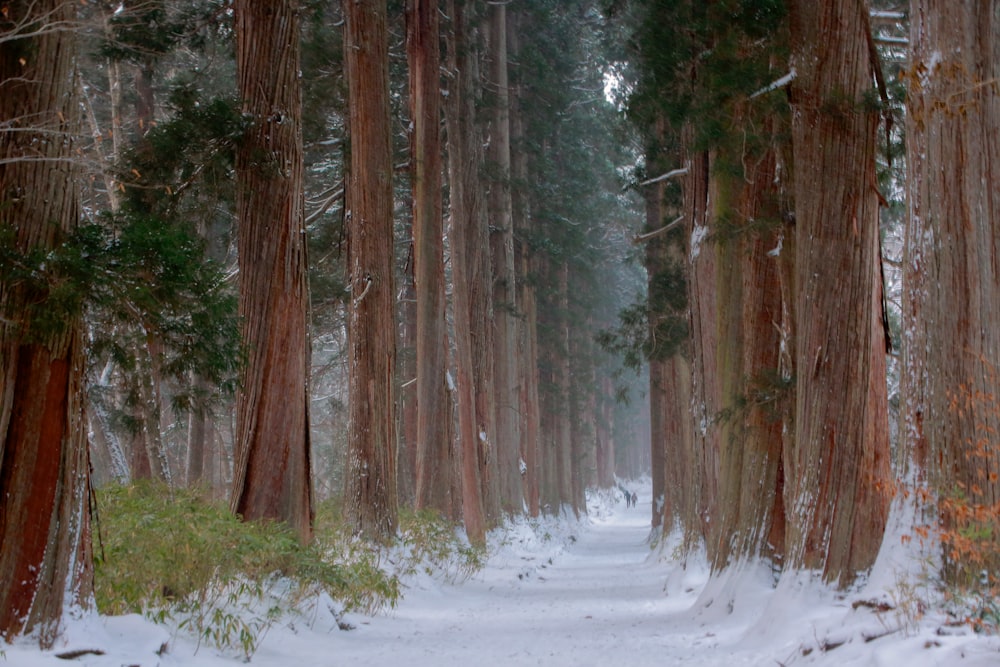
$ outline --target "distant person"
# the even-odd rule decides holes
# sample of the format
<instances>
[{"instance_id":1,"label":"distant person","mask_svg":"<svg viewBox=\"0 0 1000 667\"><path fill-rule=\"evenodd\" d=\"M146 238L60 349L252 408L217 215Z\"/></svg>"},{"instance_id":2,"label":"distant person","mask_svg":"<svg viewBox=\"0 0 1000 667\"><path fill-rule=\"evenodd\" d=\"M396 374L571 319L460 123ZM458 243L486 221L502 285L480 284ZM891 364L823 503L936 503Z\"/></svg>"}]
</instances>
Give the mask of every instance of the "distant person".
<instances>
[{"instance_id":1,"label":"distant person","mask_svg":"<svg viewBox=\"0 0 1000 667\"><path fill-rule=\"evenodd\" d=\"M631 495L631 507L635 507L637 503L637 495L634 491Z\"/></svg>"}]
</instances>

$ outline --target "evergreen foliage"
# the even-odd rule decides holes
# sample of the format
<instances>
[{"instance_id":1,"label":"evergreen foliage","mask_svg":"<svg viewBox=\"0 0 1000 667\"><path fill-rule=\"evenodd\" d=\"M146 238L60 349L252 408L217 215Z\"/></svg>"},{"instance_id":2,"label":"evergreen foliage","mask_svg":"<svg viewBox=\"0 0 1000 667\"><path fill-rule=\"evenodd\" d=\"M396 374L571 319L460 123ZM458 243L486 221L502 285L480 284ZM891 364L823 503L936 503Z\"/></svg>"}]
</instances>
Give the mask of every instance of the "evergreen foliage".
<instances>
[{"instance_id":1,"label":"evergreen foliage","mask_svg":"<svg viewBox=\"0 0 1000 667\"><path fill-rule=\"evenodd\" d=\"M98 43L96 51L99 56L114 60L142 64L169 54L182 45L200 51L212 35L223 25L218 19L228 10L229 3L224 0L185 0L179 3L153 0L139 3L123 4L108 20L108 35Z\"/></svg>"}]
</instances>

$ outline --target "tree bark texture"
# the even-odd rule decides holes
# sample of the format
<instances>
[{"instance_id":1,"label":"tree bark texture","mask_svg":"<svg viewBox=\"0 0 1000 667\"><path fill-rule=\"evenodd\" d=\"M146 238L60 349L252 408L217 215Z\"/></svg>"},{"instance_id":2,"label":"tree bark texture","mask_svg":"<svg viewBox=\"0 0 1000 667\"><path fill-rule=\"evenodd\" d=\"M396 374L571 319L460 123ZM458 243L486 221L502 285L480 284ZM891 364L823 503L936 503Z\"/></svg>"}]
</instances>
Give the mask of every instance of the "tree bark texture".
<instances>
[{"instance_id":1,"label":"tree bark texture","mask_svg":"<svg viewBox=\"0 0 1000 667\"><path fill-rule=\"evenodd\" d=\"M22 633L36 633L43 648L50 648L57 637L65 610L72 605L90 605L93 581L89 505L89 474L83 384L83 323L80 314L69 312L58 322L40 326L33 316L48 305L50 275L41 277L37 284L0 284L0 536L0 636L9 640ZM76 19L75 3L58 0L6 3L0 25L5 38L0 44L0 116L9 126L0 134L0 225L12 232L15 252L52 251L76 229L80 214L75 163L79 128L74 34L63 27ZM15 36L38 29L36 36Z\"/></svg>"},{"instance_id":2,"label":"tree bark texture","mask_svg":"<svg viewBox=\"0 0 1000 667\"><path fill-rule=\"evenodd\" d=\"M780 273L782 231L776 150L772 147L760 155L745 154L742 147L719 148L721 160L739 160L745 173L732 177L723 169L715 169L715 224L725 221L732 227L726 239L714 244L720 268L726 263L736 268L735 275L719 272L734 283L727 289L734 299L715 316L724 318L727 307L730 313L726 326L715 329L729 334L716 340L724 366L720 376L725 392L718 460L718 516L713 517L708 550L716 571L740 561L782 556L784 545L782 431L790 405L786 381L780 371L782 300ZM758 126L768 121L757 119Z\"/></svg>"},{"instance_id":3,"label":"tree bark texture","mask_svg":"<svg viewBox=\"0 0 1000 667\"><path fill-rule=\"evenodd\" d=\"M651 345L648 363L650 418L651 488L653 500L651 522L653 529L664 524L664 531L672 528L674 507L670 501L666 485L667 474L666 457L668 448L677 445L667 438L668 412L672 398L668 376L668 366L673 360L663 355L655 355L657 335L655 305L650 301L648 307L649 315L648 335ZM647 294L654 295L656 288L655 283L656 277L666 264L667 241L660 237L654 237L645 246L644 263L648 279ZM664 224L663 209L664 186L661 182L648 186L644 193L646 232L658 229ZM647 163L653 163L647 153Z\"/></svg>"},{"instance_id":4,"label":"tree bark texture","mask_svg":"<svg viewBox=\"0 0 1000 667\"><path fill-rule=\"evenodd\" d=\"M496 449L499 471L500 505L509 514L520 511L523 505L523 495L518 467L520 444L518 350L518 319L511 190L511 154L510 103L507 46L507 9L505 4L495 4L489 7L489 79L486 85L493 102L487 163L488 171L492 176L489 185L489 223L493 273L495 376L495 396Z\"/></svg>"},{"instance_id":5,"label":"tree bark texture","mask_svg":"<svg viewBox=\"0 0 1000 667\"><path fill-rule=\"evenodd\" d=\"M346 501L349 520L356 532L376 542L393 539L397 527L395 382L396 346L394 271L391 127L389 96L387 11L385 1L365 2L350 0L344 4L346 21L345 56L349 93L349 119L351 138L351 154L348 187L348 273L351 289L348 350L350 411Z\"/></svg>"},{"instance_id":6,"label":"tree bark texture","mask_svg":"<svg viewBox=\"0 0 1000 667\"><path fill-rule=\"evenodd\" d=\"M1000 355L1000 329L997 312L1000 295L1000 191L997 186L1000 142L1000 2L993 0L949 4L938 0L914 0L910 3L911 49L907 120L908 205L904 272L902 432L907 449L925 471L938 499L942 528L948 533L976 527L961 523L952 510L959 499L969 508L982 507L995 518L1000 498L1000 456L995 439L1000 425L996 389ZM981 548L988 561L964 573L945 549L945 574L955 583L977 579L980 568L995 573L1000 564L1000 541L994 533L991 546Z\"/></svg>"},{"instance_id":7,"label":"tree bark texture","mask_svg":"<svg viewBox=\"0 0 1000 667\"><path fill-rule=\"evenodd\" d=\"M825 579L845 585L871 566L880 545L888 509L889 475L885 350L881 305L881 281L876 190L874 183L877 114L868 102L872 93L872 64L867 44L867 3L850 0L822 3L801 0L791 4L792 61L798 75L791 88L796 232L795 280L796 346L796 378L795 441L785 455L788 557L791 567L821 571Z\"/></svg>"},{"instance_id":8,"label":"tree bark texture","mask_svg":"<svg viewBox=\"0 0 1000 667\"><path fill-rule=\"evenodd\" d=\"M733 245L709 236L719 211L729 205L728 194L713 177L714 160L706 150L690 155L688 173L685 180L685 213L692 221L690 256L691 359L692 363L692 406L694 423L696 456L693 460L696 485L693 490L698 503L695 512L698 524L688 523L692 517L686 517L685 524L705 536L711 559L714 545L712 537L714 517L718 516L719 458L723 442L729 439L732 421L718 418L736 393L733 380L740 372L735 368L738 351L741 289Z\"/></svg>"},{"instance_id":9,"label":"tree bark texture","mask_svg":"<svg viewBox=\"0 0 1000 667\"><path fill-rule=\"evenodd\" d=\"M493 428L491 393L492 372L491 283L487 232L483 213L479 172L482 162L481 142L475 120L475 88L477 79L474 54L468 33L466 0L449 0L447 13L451 18L447 52L447 68L450 73L446 111L450 205L449 214L454 308L460 451L462 459L462 482L463 516L468 537L473 543L484 544L487 524L495 519L498 506L490 499L496 496L487 492L496 482L490 466L490 434Z\"/></svg>"},{"instance_id":10,"label":"tree bark texture","mask_svg":"<svg viewBox=\"0 0 1000 667\"><path fill-rule=\"evenodd\" d=\"M417 325L416 334L416 384L417 412L416 507L436 509L449 517L452 503L451 496L450 396L447 379L447 341L443 238L442 165L441 145L439 12L437 0L410 0L408 12L408 56L410 67L410 101L412 122L411 153L413 192L413 221L415 284Z\"/></svg>"},{"instance_id":11,"label":"tree bark texture","mask_svg":"<svg viewBox=\"0 0 1000 667\"><path fill-rule=\"evenodd\" d=\"M309 421L309 341L307 329L308 294L306 244L304 220L299 27L300 9L296 0L238 0L234 5L238 82L245 116L252 122L237 153L237 203L240 276L239 312L248 358L238 398L234 474L231 501L233 511L247 520L271 519L287 522L303 542L311 539L313 519Z\"/></svg>"},{"instance_id":12,"label":"tree bark texture","mask_svg":"<svg viewBox=\"0 0 1000 667\"><path fill-rule=\"evenodd\" d=\"M578 509L575 505L573 490L574 469L571 416L571 391L572 387L570 350L571 346L571 326L569 320L569 272L568 261L562 260L557 269L557 291L555 297L557 314L555 321L557 332L557 344L554 350L555 380L554 385L556 396L554 405L555 413L555 426L554 441L556 449L558 480L559 508L570 508L578 515Z\"/></svg>"},{"instance_id":13,"label":"tree bark texture","mask_svg":"<svg viewBox=\"0 0 1000 667\"><path fill-rule=\"evenodd\" d=\"M536 518L540 512L540 461L539 440L540 436L538 346L538 319L536 290L528 278L535 273L533 253L527 242L531 222L528 197L525 190L528 182L528 163L526 150L511 150L511 214L515 237L515 247L517 301L522 322L518 330L519 349L517 357L520 394L520 460L518 464L521 474L523 495L529 515ZM508 16L510 25L507 35L510 76L510 120L511 146L522 147L525 139L524 114L521 103L521 77L518 68L521 47L518 33L522 19L519 13L513 12Z\"/></svg>"},{"instance_id":14,"label":"tree bark texture","mask_svg":"<svg viewBox=\"0 0 1000 667\"><path fill-rule=\"evenodd\" d=\"M399 338L397 352L397 372L402 382L399 391L399 413L400 425L397 473L397 488L400 506L416 507L417 443L417 415L418 411L417 374L417 298L414 282L414 244L411 240L407 259L402 275L402 284L398 286L399 300L397 307L399 322ZM412 216L409 221L409 231L411 238L414 231ZM407 202L412 210L413 204L412 195Z\"/></svg>"}]
</instances>

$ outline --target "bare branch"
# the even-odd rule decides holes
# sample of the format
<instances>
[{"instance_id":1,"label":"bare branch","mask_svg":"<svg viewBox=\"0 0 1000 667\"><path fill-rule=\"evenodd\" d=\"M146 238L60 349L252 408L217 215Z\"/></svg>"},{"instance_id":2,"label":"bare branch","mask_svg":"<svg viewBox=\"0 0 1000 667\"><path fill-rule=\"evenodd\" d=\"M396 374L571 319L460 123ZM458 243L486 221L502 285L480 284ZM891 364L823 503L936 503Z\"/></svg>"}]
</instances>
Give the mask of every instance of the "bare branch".
<instances>
[{"instance_id":1,"label":"bare branch","mask_svg":"<svg viewBox=\"0 0 1000 667\"><path fill-rule=\"evenodd\" d=\"M649 179L639 183L639 186L644 186L653 184L676 177L688 174L688 168L683 168L675 169L654 178Z\"/></svg>"},{"instance_id":2,"label":"bare branch","mask_svg":"<svg viewBox=\"0 0 1000 667\"><path fill-rule=\"evenodd\" d=\"M685 216L681 215L670 223L656 230L643 234L636 235L633 239L633 244L637 245L667 232L680 224L684 220Z\"/></svg>"},{"instance_id":3,"label":"bare branch","mask_svg":"<svg viewBox=\"0 0 1000 667\"><path fill-rule=\"evenodd\" d=\"M316 209L307 215L305 222L308 225L320 217L337 201L343 198L344 192L344 188L339 188L322 201Z\"/></svg>"}]
</instances>

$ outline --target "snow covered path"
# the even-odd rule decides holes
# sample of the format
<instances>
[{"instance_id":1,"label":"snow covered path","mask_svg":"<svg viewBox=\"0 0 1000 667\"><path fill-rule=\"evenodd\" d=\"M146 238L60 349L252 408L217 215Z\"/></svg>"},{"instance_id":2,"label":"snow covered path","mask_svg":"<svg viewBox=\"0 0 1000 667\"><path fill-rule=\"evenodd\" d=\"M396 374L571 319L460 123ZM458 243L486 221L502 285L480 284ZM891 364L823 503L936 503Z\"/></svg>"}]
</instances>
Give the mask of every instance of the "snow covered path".
<instances>
[{"instance_id":1,"label":"snow covered path","mask_svg":"<svg viewBox=\"0 0 1000 667\"><path fill-rule=\"evenodd\" d=\"M776 590L767 567L747 568L732 576L709 580L705 559L693 555L687 567L670 558L670 548L649 549L649 488L636 485L641 503L634 509L604 493L590 499L589 515L580 520L519 522L501 534L491 535L491 555L487 566L467 580L451 584L423 573L409 578L399 608L370 617L348 613L353 630L342 631L322 600L304 613L281 618L268 629L250 663L259 667L593 667L658 667L674 665L689 667L811 666L820 667L995 667L1000 664L1000 640L959 629L942 634L941 616L903 621L899 611L877 613L866 607L854 608L853 600L892 599L895 578L908 561L893 559L891 548L875 567L867 587L846 596L809 580L784 579ZM63 640L51 651L42 652L27 638L11 646L0 643L0 667L233 667L244 662L238 654L201 646L188 634L170 631L138 616L107 617L90 614L70 624ZM77 652L72 661L55 657L65 652Z\"/></svg>"},{"instance_id":2,"label":"snow covered path","mask_svg":"<svg viewBox=\"0 0 1000 667\"><path fill-rule=\"evenodd\" d=\"M734 656L707 655L704 649L718 640L702 627L691 633L671 629L669 616L688 609L699 591L693 586L682 590L680 595L669 596L663 591L669 570L652 561L648 544L650 507L648 500L629 510L620 502L609 517L582 522L582 531L570 538L565 550L550 556L517 555L517 544L512 544L505 563L491 558L490 567L460 586L408 591L398 610L337 638L337 655L330 665L408 665L413 666L524 665L567 666L628 664L632 667L662 663L665 655L686 665L758 665L759 654L733 661Z\"/></svg>"}]
</instances>

